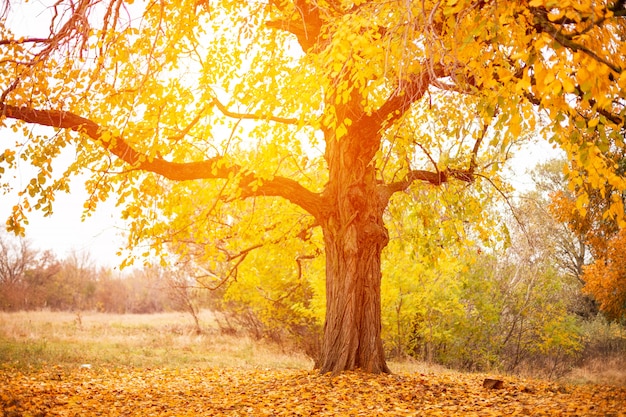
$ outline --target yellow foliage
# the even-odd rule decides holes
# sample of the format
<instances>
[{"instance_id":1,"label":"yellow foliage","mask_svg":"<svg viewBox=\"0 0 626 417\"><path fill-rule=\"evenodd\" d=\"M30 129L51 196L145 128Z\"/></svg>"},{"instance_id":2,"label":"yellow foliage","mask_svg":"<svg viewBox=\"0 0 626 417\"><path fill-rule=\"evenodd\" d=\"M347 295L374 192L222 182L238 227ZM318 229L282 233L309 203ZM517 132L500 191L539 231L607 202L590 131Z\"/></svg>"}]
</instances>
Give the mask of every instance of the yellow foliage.
<instances>
[{"instance_id":1,"label":"yellow foliage","mask_svg":"<svg viewBox=\"0 0 626 417\"><path fill-rule=\"evenodd\" d=\"M392 195L408 191L415 182L451 188L473 184L484 197L483 179L503 193L507 188L499 173L513 149L537 137L548 138L563 148L574 165L572 184L578 184L576 209L585 216L591 189L602 189L607 182L615 193L626 191L626 182L613 154L623 147L626 47L622 2L534 0L515 2L476 2L465 0L389 2L385 1L178 1L142 2L61 0L55 4L55 13L43 13L39 1L10 6L0 24L0 82L2 123L23 135L6 145L0 164L2 179L18 170L13 151L34 170L23 184L7 226L20 234L30 209L51 213L56 192L67 192L69 176L88 171L86 214L108 197L115 196L129 223L128 247L147 244L146 254L158 254L165 263L169 252L212 265L232 264L247 248L292 241L312 227L324 228L325 238L338 240L359 221L366 236L379 229L377 243L359 234L360 252L384 246L383 215ZM12 22L48 15L42 27L51 33L21 35ZM58 158L63 148L71 148L74 159L66 170L53 170L51 161ZM490 239L491 218L478 215L476 237ZM620 224L624 223L623 205L612 199L605 211ZM466 198L466 213L480 213L481 199ZM444 238L453 239L455 226L443 231ZM53 128L42 135L32 124ZM371 260L377 278L379 259Z\"/></svg>"}]
</instances>

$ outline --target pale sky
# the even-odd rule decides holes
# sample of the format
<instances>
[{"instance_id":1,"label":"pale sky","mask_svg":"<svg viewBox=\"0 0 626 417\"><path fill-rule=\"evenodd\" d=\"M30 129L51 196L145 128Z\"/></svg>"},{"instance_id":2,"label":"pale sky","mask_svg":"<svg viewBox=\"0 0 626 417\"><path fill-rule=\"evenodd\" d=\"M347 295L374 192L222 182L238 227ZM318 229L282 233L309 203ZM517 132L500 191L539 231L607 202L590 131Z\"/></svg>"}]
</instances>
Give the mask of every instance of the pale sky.
<instances>
[{"instance_id":1,"label":"pale sky","mask_svg":"<svg viewBox=\"0 0 626 417\"><path fill-rule=\"evenodd\" d=\"M114 201L108 201L104 203L89 217L81 223L82 207L83 203L86 199L86 194L79 181L73 181L72 192L68 194L62 193L58 195L53 207L53 215L45 218L41 212L34 211L29 214L29 223L26 227L26 236L32 243L35 248L42 250L52 250L61 260L74 251L80 254L89 253L92 260L99 266L116 267L123 260L115 254L125 242L123 231L124 223L120 219L119 210L115 208ZM10 195L1 195L0 212L0 218L3 224L8 217L12 207L19 201L15 192ZM21 183L20 179L14 179L15 184ZM5 133L0 129L0 135ZM25 182L30 178L24 178Z\"/></svg>"}]
</instances>

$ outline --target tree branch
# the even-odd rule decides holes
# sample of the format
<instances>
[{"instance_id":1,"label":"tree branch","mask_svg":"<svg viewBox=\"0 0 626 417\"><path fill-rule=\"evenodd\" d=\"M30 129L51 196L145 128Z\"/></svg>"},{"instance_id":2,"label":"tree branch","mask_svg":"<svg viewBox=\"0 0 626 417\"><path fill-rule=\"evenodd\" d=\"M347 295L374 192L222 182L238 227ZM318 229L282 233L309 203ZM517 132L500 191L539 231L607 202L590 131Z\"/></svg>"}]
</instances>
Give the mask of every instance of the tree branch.
<instances>
[{"instance_id":1,"label":"tree branch","mask_svg":"<svg viewBox=\"0 0 626 417\"><path fill-rule=\"evenodd\" d=\"M122 137L112 135L107 129L90 120L69 112L54 110L39 110L26 107L18 107L0 103L0 114L6 117L30 123L62 129L69 129L85 135L122 160L136 169L155 173L174 181L180 181L204 179L227 179L234 175L241 174L239 186L243 191L242 198L253 196L275 196L284 198L301 207L315 217L320 216L323 205L323 201L320 195L312 192L301 185L296 181L288 178L278 177L264 181L260 186L253 188L249 186L257 179L254 174L243 170L239 165L225 165L221 156L217 156L206 160L193 162L172 162L159 157L150 158L146 155L133 149Z\"/></svg>"},{"instance_id":2,"label":"tree branch","mask_svg":"<svg viewBox=\"0 0 626 417\"><path fill-rule=\"evenodd\" d=\"M421 181L429 183L433 185L440 185L452 179L456 179L464 182L471 183L475 180L475 171L477 167L477 155L488 128L490 124L484 123L481 131L473 146L470 157L469 167L466 170L449 168L443 171L439 170L437 165L428 152L424 151L437 170L436 172L424 170L411 170L403 180L385 185L380 188L380 192L383 198L389 199L394 192L405 191L414 181Z\"/></svg>"},{"instance_id":3,"label":"tree branch","mask_svg":"<svg viewBox=\"0 0 626 417\"><path fill-rule=\"evenodd\" d=\"M259 120L267 120L272 121L277 123L290 124L297 124L299 119L291 118L284 118L272 116L267 116L251 114L239 113L231 111L215 97L212 102L225 116L238 119Z\"/></svg>"},{"instance_id":4,"label":"tree branch","mask_svg":"<svg viewBox=\"0 0 626 417\"><path fill-rule=\"evenodd\" d=\"M437 186L441 185L448 182L452 179L456 179L462 181L470 183L474 181L475 175L472 170L446 169L447 170L435 172L424 170L411 170L403 180L383 185L379 187L379 197L387 202L394 193L406 190L411 184L417 181L425 182Z\"/></svg>"},{"instance_id":5,"label":"tree branch","mask_svg":"<svg viewBox=\"0 0 626 417\"><path fill-rule=\"evenodd\" d=\"M399 118L410 108L412 104L416 102L422 98L426 92L432 80L432 76L444 76L445 74L442 68L434 68L431 75L431 71L426 71L415 74L410 78L408 82L403 83L387 100L378 110L373 113L371 117L377 119L382 126L383 123L390 124Z\"/></svg>"},{"instance_id":6,"label":"tree branch","mask_svg":"<svg viewBox=\"0 0 626 417\"><path fill-rule=\"evenodd\" d=\"M605 65L618 74L620 74L622 70L619 66L605 58L600 56L596 53L585 46L574 41L572 37L555 28L547 17L548 11L542 8L530 8L531 11L535 18L535 28L538 32L542 32L546 33L563 46L570 49L575 52L580 51L584 53L593 59Z\"/></svg>"},{"instance_id":7,"label":"tree branch","mask_svg":"<svg viewBox=\"0 0 626 417\"><path fill-rule=\"evenodd\" d=\"M295 11L289 16L285 16L281 19L267 22L265 26L286 31L295 35L304 52L311 50L318 44L318 40L323 23L321 17L319 7L304 0L292 0ZM288 12L288 6L289 2L277 1L273 0L269 2L283 13Z\"/></svg>"},{"instance_id":8,"label":"tree branch","mask_svg":"<svg viewBox=\"0 0 626 417\"><path fill-rule=\"evenodd\" d=\"M0 39L0 46L9 45L15 45L29 43L47 43L51 42L51 39L47 38L24 38L20 39Z\"/></svg>"},{"instance_id":9,"label":"tree branch","mask_svg":"<svg viewBox=\"0 0 626 417\"><path fill-rule=\"evenodd\" d=\"M386 102L370 115L362 113L356 116L357 118L348 129L349 137L358 139L353 142L353 146L356 148L351 151L356 155L362 155L362 158L369 161L376 153L380 145L380 139L381 131L398 119L409 110L412 104L420 100L426 92L431 82L431 71L425 71L421 73L413 75L408 81L401 84L392 95L388 98Z\"/></svg>"},{"instance_id":10,"label":"tree branch","mask_svg":"<svg viewBox=\"0 0 626 417\"><path fill-rule=\"evenodd\" d=\"M593 109L595 106L595 110L599 114L603 116L608 120L618 126L624 126L626 120L620 116L613 113L608 110L601 108L596 106L597 102L593 99L587 100ZM524 91L524 97L532 104L541 107L541 100L536 96L527 90L525 93ZM576 84L573 94L576 94L581 100L584 96L584 93L578 84L577 86ZM591 118L589 117L581 116L587 119Z\"/></svg>"}]
</instances>

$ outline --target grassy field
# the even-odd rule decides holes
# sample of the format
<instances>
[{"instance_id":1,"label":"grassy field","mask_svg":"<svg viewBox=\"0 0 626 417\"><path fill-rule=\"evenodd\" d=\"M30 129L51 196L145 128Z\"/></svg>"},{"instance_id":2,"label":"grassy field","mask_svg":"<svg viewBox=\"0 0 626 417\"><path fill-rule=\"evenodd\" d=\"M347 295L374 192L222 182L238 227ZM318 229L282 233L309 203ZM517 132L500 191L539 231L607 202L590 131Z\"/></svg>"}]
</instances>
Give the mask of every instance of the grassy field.
<instances>
[{"instance_id":1,"label":"grassy field","mask_svg":"<svg viewBox=\"0 0 626 417\"><path fill-rule=\"evenodd\" d=\"M197 335L191 315L179 312L123 315L88 312L78 314L66 312L35 311L10 313L0 312L0 368L20 370L37 369L52 366L67 369L71 369L87 365L91 367L170 368L209 367L251 369L290 369L311 370L314 362L305 355L292 349L290 345L282 346L262 340L256 340L247 336L229 334L221 331L212 311L202 310L199 315L202 333ZM444 369L437 366L411 362L391 362L390 366L394 372L424 372Z\"/></svg>"},{"instance_id":2,"label":"grassy field","mask_svg":"<svg viewBox=\"0 0 626 417\"><path fill-rule=\"evenodd\" d=\"M89 312L80 313L37 311L8 313L0 311L0 368L20 370L39 369L52 366L71 370L86 365L91 367L168 368L211 367L249 369L290 369L311 370L314 362L302 353L295 351L288 345L282 346L240 335L227 334L221 331L215 316L211 311L203 310L199 315L202 333L196 334L193 319L187 313L175 312L140 315L123 315ZM626 385L626 361L597 360L582 368L572 370L562 381L578 384L585 383ZM449 372L443 368L413 361L393 362L389 364L393 372Z\"/></svg>"},{"instance_id":3,"label":"grassy field","mask_svg":"<svg viewBox=\"0 0 626 417\"><path fill-rule=\"evenodd\" d=\"M187 367L270 368L310 369L313 363L309 358L288 348L266 343L246 337L222 334L211 311L203 311L199 314L203 333L196 334L191 316L178 312L144 315L118 315L99 313L74 313L38 311L34 312L0 313L0 366L16 369L39 368L43 366L56 366L64 368L73 368L85 365L141 368L160 367L176 368Z\"/></svg>"},{"instance_id":4,"label":"grassy field","mask_svg":"<svg viewBox=\"0 0 626 417\"><path fill-rule=\"evenodd\" d=\"M204 310L200 316L202 333L197 335L191 317L182 313L143 315L77 314L41 311L37 312L0 313L0 416L45 415L87 415L240 416L277 415L336 416L353 415L376 416L499 415L626 416L626 387L588 384L589 378L579 375L575 384L495 375L460 373L412 362L389 364L395 374L376 376L351 372L335 376L321 375L312 369L312 360L288 347L222 333L212 313ZM483 380L488 377L502 379L503 387L497 390L483 388Z\"/></svg>"}]
</instances>

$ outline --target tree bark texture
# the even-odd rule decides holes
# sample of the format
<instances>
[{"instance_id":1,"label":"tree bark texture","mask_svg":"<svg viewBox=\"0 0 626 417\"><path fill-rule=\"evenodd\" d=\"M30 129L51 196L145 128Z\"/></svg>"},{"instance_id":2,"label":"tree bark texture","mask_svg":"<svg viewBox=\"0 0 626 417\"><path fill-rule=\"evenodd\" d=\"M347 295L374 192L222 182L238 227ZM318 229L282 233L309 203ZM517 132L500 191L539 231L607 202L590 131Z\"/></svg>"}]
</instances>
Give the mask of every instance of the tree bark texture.
<instances>
[{"instance_id":1,"label":"tree bark texture","mask_svg":"<svg viewBox=\"0 0 626 417\"><path fill-rule=\"evenodd\" d=\"M381 254L388 241L388 234L383 222L383 214L387 201L378 194L373 162L354 150L355 138L343 138L329 142L326 157L329 164L330 180L325 193L328 203L329 211L321 223L324 235L326 252L326 318L320 363L321 373L359 369L374 373L390 373L386 364L381 335Z\"/></svg>"}]
</instances>

